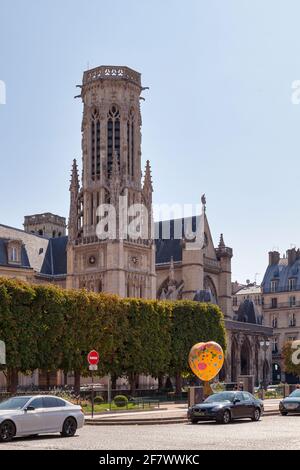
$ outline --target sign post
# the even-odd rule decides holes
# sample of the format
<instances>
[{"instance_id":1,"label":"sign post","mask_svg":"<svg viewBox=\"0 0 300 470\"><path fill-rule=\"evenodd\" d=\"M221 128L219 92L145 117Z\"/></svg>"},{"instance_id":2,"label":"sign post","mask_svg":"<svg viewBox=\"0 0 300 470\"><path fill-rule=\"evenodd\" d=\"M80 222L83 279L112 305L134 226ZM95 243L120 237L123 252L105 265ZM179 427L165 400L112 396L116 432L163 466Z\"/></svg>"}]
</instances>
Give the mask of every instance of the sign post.
<instances>
[{"instance_id":1,"label":"sign post","mask_svg":"<svg viewBox=\"0 0 300 470\"><path fill-rule=\"evenodd\" d=\"M87 357L87 358L89 365L89 370L91 371L92 385L92 419L94 416L94 376L93 374L96 369L97 372L98 368L99 358L99 354L97 351L93 350L91 351L90 351Z\"/></svg>"}]
</instances>

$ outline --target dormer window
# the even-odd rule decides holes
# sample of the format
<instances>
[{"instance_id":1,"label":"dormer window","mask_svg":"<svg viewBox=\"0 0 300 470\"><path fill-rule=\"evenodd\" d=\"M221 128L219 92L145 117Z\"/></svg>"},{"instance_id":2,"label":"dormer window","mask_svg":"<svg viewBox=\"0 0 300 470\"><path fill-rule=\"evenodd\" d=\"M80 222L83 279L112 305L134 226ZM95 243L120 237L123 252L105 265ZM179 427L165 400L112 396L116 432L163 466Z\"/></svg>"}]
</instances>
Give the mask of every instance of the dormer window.
<instances>
[{"instance_id":1,"label":"dormer window","mask_svg":"<svg viewBox=\"0 0 300 470\"><path fill-rule=\"evenodd\" d=\"M10 260L8 261L13 262L18 262L18 254L17 249L16 247L12 247L10 251Z\"/></svg>"},{"instance_id":2,"label":"dormer window","mask_svg":"<svg viewBox=\"0 0 300 470\"><path fill-rule=\"evenodd\" d=\"M294 278L290 278L288 281L288 287L289 291L292 291L296 289L296 279Z\"/></svg>"},{"instance_id":3,"label":"dormer window","mask_svg":"<svg viewBox=\"0 0 300 470\"><path fill-rule=\"evenodd\" d=\"M8 263L11 264L21 264L21 255L22 241L20 240L9 240L7 246L7 253Z\"/></svg>"},{"instance_id":4,"label":"dormer window","mask_svg":"<svg viewBox=\"0 0 300 470\"><path fill-rule=\"evenodd\" d=\"M270 288L271 292L277 292L278 286L278 281L276 280L272 280L271 283Z\"/></svg>"}]
</instances>

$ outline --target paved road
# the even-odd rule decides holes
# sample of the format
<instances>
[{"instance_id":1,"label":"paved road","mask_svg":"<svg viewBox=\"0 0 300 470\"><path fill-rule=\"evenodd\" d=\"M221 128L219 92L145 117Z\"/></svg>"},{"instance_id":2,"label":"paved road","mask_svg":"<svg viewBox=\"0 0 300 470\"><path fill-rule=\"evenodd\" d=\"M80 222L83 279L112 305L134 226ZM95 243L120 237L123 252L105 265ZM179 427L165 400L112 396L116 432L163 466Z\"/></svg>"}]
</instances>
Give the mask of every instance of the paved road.
<instances>
[{"instance_id":1,"label":"paved road","mask_svg":"<svg viewBox=\"0 0 300 470\"><path fill-rule=\"evenodd\" d=\"M105 450L120 449L124 450L139 449L155 450L164 449L191 449L195 450L210 449L300 449L300 438L299 434L300 416L268 416L257 423L246 420L226 425L217 425L213 423L201 423L196 425L182 424L147 426L86 426L78 432L74 438L62 438L56 435L33 438L27 438L17 439L8 444L0 444L0 450L9 449L88 449Z\"/></svg>"}]
</instances>

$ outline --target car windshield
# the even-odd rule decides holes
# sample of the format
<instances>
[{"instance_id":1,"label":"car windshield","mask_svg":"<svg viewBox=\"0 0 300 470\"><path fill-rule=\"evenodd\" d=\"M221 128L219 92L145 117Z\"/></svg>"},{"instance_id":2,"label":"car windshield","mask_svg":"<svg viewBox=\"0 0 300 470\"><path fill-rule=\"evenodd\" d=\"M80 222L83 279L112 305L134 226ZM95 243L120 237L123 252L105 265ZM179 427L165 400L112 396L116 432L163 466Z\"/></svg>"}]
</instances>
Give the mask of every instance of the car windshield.
<instances>
[{"instance_id":1,"label":"car windshield","mask_svg":"<svg viewBox=\"0 0 300 470\"><path fill-rule=\"evenodd\" d=\"M11 398L0 403L0 410L15 410L22 409L29 400L32 397L13 397L15 398Z\"/></svg>"},{"instance_id":2,"label":"car windshield","mask_svg":"<svg viewBox=\"0 0 300 470\"><path fill-rule=\"evenodd\" d=\"M234 396L234 394L229 392L224 392L222 393L217 393L210 396L203 402L205 403L218 402L231 401L232 403Z\"/></svg>"},{"instance_id":3,"label":"car windshield","mask_svg":"<svg viewBox=\"0 0 300 470\"><path fill-rule=\"evenodd\" d=\"M288 396L293 397L300 397L300 389L296 389L298 390L295 390Z\"/></svg>"}]
</instances>

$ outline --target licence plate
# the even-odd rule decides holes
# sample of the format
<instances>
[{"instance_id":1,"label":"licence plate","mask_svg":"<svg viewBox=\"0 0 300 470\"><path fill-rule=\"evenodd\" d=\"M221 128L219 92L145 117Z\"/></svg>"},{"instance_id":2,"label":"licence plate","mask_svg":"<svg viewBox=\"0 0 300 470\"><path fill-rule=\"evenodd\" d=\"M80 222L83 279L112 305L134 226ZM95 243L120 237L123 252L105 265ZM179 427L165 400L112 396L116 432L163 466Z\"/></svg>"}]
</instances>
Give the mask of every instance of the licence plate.
<instances>
[{"instance_id":1,"label":"licence plate","mask_svg":"<svg viewBox=\"0 0 300 470\"><path fill-rule=\"evenodd\" d=\"M205 414L205 412L204 411L200 411L198 414L200 415L198 416L204 416Z\"/></svg>"}]
</instances>

